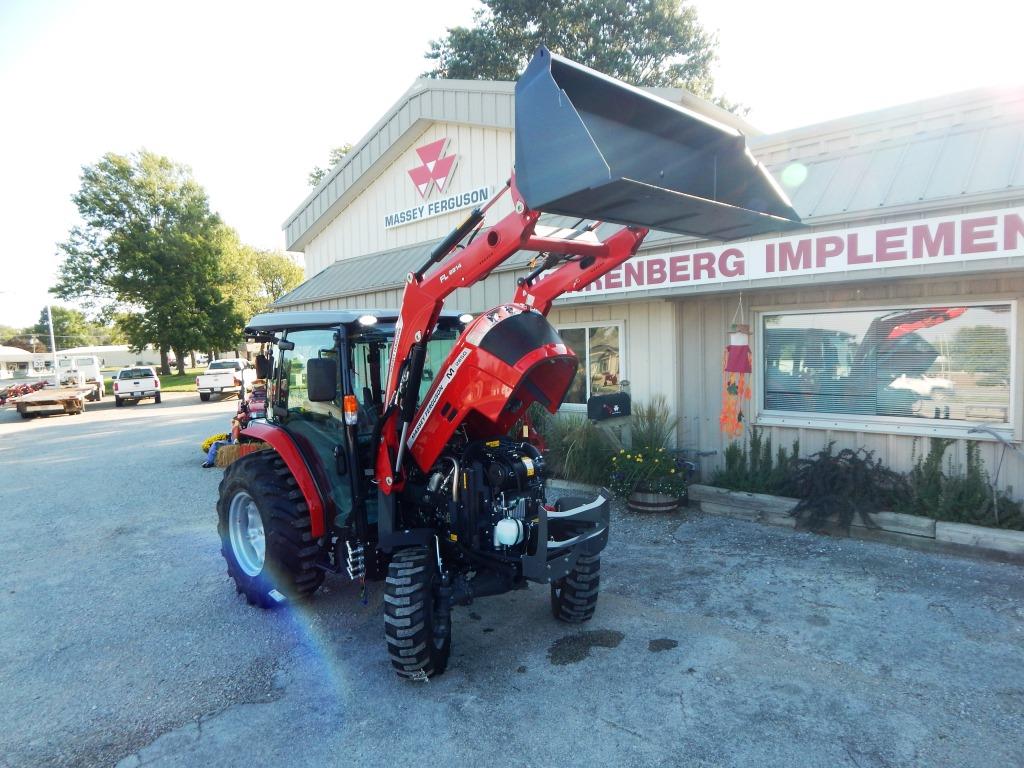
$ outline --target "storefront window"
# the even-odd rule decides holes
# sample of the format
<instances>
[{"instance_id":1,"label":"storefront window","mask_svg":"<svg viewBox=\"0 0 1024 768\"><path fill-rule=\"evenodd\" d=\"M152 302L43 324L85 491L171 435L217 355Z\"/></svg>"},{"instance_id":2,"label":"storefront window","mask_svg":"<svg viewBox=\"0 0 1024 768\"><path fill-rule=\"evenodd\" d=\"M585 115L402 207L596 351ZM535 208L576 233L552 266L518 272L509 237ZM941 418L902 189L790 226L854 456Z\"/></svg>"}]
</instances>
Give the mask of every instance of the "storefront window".
<instances>
[{"instance_id":1,"label":"storefront window","mask_svg":"<svg viewBox=\"0 0 1024 768\"><path fill-rule=\"evenodd\" d=\"M914 308L772 314L762 315L763 410L767 411L895 417L1007 424L1010 420L1011 386L1011 353L1013 338L1012 307L1010 303L976 306L955 305Z\"/></svg>"},{"instance_id":2,"label":"storefront window","mask_svg":"<svg viewBox=\"0 0 1024 768\"><path fill-rule=\"evenodd\" d=\"M591 395L614 393L619 391L622 371L621 356L621 327L617 325L596 325L594 326L560 328L559 332L563 339L576 354L580 361L580 366L563 403L583 405Z\"/></svg>"}]
</instances>

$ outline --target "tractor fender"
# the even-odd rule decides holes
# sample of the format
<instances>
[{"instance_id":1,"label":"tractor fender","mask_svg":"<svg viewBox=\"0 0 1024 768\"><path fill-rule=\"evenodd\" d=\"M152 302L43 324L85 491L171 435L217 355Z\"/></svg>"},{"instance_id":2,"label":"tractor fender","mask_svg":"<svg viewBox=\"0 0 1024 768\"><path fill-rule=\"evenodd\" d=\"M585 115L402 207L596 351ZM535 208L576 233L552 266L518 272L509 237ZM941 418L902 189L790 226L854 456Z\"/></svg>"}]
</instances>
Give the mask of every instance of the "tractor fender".
<instances>
[{"instance_id":1,"label":"tractor fender","mask_svg":"<svg viewBox=\"0 0 1024 768\"><path fill-rule=\"evenodd\" d=\"M311 533L316 539L326 533L326 526L322 493L304 457L290 435L279 427L261 422L252 422L240 433L245 437L258 439L270 445L280 456L296 481L310 512Z\"/></svg>"}]
</instances>

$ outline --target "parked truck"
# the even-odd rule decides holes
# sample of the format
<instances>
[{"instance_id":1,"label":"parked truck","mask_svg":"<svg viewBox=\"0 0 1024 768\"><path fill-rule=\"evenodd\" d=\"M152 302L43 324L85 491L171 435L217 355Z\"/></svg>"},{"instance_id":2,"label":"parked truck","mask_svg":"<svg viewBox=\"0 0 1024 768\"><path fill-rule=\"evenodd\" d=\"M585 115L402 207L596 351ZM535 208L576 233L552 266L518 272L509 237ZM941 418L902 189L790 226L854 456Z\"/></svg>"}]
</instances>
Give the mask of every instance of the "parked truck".
<instances>
[{"instance_id":1,"label":"parked truck","mask_svg":"<svg viewBox=\"0 0 1024 768\"><path fill-rule=\"evenodd\" d=\"M196 377L196 388L202 401L209 401L213 394L237 395L239 399L243 399L246 390L251 388L252 384L256 377L256 373L251 363L243 358L226 358L211 361L204 373Z\"/></svg>"},{"instance_id":2,"label":"parked truck","mask_svg":"<svg viewBox=\"0 0 1024 768\"><path fill-rule=\"evenodd\" d=\"M45 387L36 391L18 396L12 400L22 418L27 419L37 416L61 414L76 415L83 413L85 409L87 399L91 399L95 391L94 385L69 385L54 387Z\"/></svg>"},{"instance_id":3,"label":"parked truck","mask_svg":"<svg viewBox=\"0 0 1024 768\"><path fill-rule=\"evenodd\" d=\"M114 378L112 386L116 407L122 407L127 403L137 403L144 399L152 398L155 404L159 404L161 400L161 384L155 368L151 366L130 366L119 371Z\"/></svg>"},{"instance_id":4,"label":"parked truck","mask_svg":"<svg viewBox=\"0 0 1024 768\"><path fill-rule=\"evenodd\" d=\"M579 369L578 357L546 318L556 297L581 288L633 257L650 228L720 239L750 237L800 226L797 215L736 130L539 49L516 85L516 169L502 191L437 244L425 262L408 275L400 309L270 313L256 316L245 329L248 338L263 345L256 372L271 381L268 417L250 422L239 439L262 447L227 466L219 491L218 527L229 575L250 603L267 608L311 596L331 573L384 581L384 634L392 667L403 677L422 680L445 671L451 651L453 607L536 583L549 585L551 611L557 620L577 624L593 617L598 599L602 553L609 534L609 492L547 500L545 456L513 428L533 403L556 412ZM521 249L541 254L508 301L471 319L443 308L452 291L475 284ZM542 211L581 219L570 232L541 226ZM499 221L485 222L489 208L506 195L513 210Z\"/></svg>"},{"instance_id":5,"label":"parked truck","mask_svg":"<svg viewBox=\"0 0 1024 768\"><path fill-rule=\"evenodd\" d=\"M101 401L105 394L105 387L104 380L101 370L101 361L96 355L60 355L57 362L60 383L74 386L85 385L91 385L92 390L89 394L88 399L95 402Z\"/></svg>"}]
</instances>

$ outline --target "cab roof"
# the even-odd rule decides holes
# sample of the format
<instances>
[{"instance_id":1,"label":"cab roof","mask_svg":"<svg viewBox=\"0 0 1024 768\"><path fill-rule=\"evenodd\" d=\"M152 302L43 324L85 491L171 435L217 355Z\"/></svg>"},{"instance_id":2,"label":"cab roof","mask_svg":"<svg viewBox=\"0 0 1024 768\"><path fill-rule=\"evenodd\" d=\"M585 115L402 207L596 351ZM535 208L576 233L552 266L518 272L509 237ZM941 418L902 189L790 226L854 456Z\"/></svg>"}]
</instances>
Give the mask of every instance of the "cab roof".
<instances>
[{"instance_id":1,"label":"cab roof","mask_svg":"<svg viewBox=\"0 0 1024 768\"><path fill-rule=\"evenodd\" d=\"M329 310L270 312L257 315L245 327L246 336L259 336L276 332L309 328L331 328L344 325L357 325L359 318L368 315L375 317L380 324L395 323L399 316L399 309L359 309L355 310ZM458 325L461 312L457 310L441 310L439 325Z\"/></svg>"}]
</instances>

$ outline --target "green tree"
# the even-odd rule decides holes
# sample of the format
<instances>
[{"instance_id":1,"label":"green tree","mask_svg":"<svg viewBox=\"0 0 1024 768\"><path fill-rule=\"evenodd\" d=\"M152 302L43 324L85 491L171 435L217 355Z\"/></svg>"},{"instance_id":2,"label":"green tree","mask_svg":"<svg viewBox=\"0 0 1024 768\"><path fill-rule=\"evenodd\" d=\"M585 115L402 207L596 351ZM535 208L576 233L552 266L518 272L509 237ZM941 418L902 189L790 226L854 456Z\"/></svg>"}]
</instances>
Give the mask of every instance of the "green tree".
<instances>
[{"instance_id":1,"label":"green tree","mask_svg":"<svg viewBox=\"0 0 1024 768\"><path fill-rule=\"evenodd\" d=\"M303 269L281 251L257 249L239 242L236 235L225 244L222 260L223 283L222 288L224 294L230 298L239 314L247 320L259 313L268 310L272 303L303 281Z\"/></svg>"},{"instance_id":2,"label":"green tree","mask_svg":"<svg viewBox=\"0 0 1024 768\"><path fill-rule=\"evenodd\" d=\"M90 346L96 343L94 329L87 319L84 313L78 310L57 305L51 305L51 309L53 320L55 342L57 350L83 346ZM45 350L49 351L50 328L47 308L43 306L38 322L29 331L37 337Z\"/></svg>"},{"instance_id":3,"label":"green tree","mask_svg":"<svg viewBox=\"0 0 1024 768\"><path fill-rule=\"evenodd\" d=\"M714 100L727 109L744 110L713 95L712 65L716 60L716 37L702 29L694 9L681 0L482 0L484 6L475 11L473 28L448 28L446 37L432 41L425 57L436 65L424 75L435 78L515 80L540 45L608 75L639 86L666 86L686 88L700 97Z\"/></svg>"},{"instance_id":4,"label":"green tree","mask_svg":"<svg viewBox=\"0 0 1024 768\"><path fill-rule=\"evenodd\" d=\"M333 148L329 151L328 166L324 167L315 166L308 175L308 182L311 187L315 187L319 185L323 179L330 171L335 166L339 164L352 149L352 144L347 143L341 146Z\"/></svg>"},{"instance_id":5,"label":"green tree","mask_svg":"<svg viewBox=\"0 0 1024 768\"><path fill-rule=\"evenodd\" d=\"M268 306L303 282L304 276L304 269L282 251L263 250L255 252L255 270L261 296L265 298L265 306Z\"/></svg>"},{"instance_id":6,"label":"green tree","mask_svg":"<svg viewBox=\"0 0 1024 768\"><path fill-rule=\"evenodd\" d=\"M4 325L0 325L0 345L8 345L6 340L19 337L22 333L22 329L11 326Z\"/></svg>"},{"instance_id":7,"label":"green tree","mask_svg":"<svg viewBox=\"0 0 1024 768\"><path fill-rule=\"evenodd\" d=\"M207 196L187 167L145 150L129 157L108 152L96 165L84 167L79 190L73 198L82 220L60 247L64 254L53 293L62 298L81 298L87 307L102 304L107 315L118 313L120 328L135 350L152 343L160 350L162 373L169 373L168 350L175 349L180 373L184 371L184 353L195 348L209 348L229 337L238 338L243 321L220 291L222 254L226 227L210 209Z\"/></svg>"}]
</instances>

